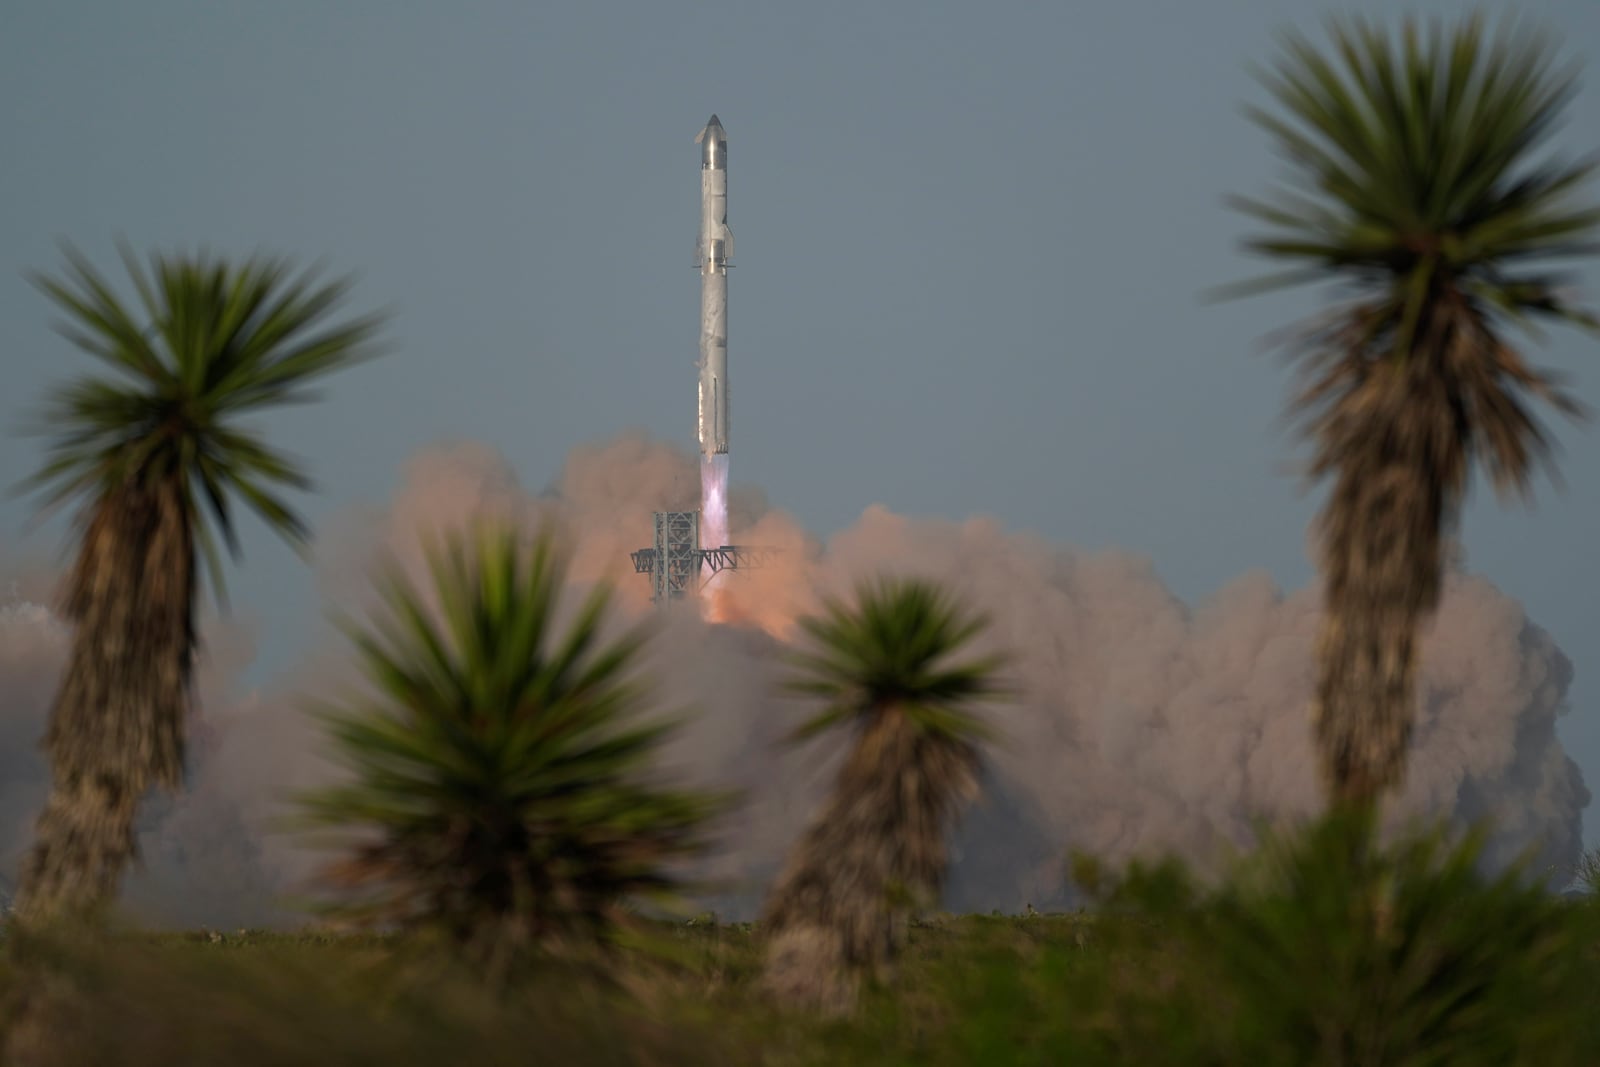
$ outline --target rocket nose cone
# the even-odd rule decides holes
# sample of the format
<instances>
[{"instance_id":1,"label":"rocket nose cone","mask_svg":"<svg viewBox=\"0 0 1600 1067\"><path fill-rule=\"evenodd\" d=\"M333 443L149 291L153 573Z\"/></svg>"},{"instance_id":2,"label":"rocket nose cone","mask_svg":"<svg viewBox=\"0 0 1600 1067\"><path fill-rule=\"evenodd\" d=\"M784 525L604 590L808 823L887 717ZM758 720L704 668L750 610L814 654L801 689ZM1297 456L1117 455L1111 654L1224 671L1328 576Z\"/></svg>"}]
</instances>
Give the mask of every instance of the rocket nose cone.
<instances>
[{"instance_id":1,"label":"rocket nose cone","mask_svg":"<svg viewBox=\"0 0 1600 1067\"><path fill-rule=\"evenodd\" d=\"M695 135L694 142L703 146L703 164L708 168L723 169L724 165L720 160L720 155L725 149L717 146L725 146L728 139L717 115L713 114L706 125Z\"/></svg>"}]
</instances>

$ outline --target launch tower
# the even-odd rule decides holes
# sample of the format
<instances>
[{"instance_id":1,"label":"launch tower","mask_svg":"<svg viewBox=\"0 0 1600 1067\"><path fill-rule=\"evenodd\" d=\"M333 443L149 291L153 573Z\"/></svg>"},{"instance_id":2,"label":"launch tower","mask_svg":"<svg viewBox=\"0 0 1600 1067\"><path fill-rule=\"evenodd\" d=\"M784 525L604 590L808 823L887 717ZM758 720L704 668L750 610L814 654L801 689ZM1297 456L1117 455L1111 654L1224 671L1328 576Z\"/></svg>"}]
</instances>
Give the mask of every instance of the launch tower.
<instances>
[{"instance_id":1,"label":"launch tower","mask_svg":"<svg viewBox=\"0 0 1600 1067\"><path fill-rule=\"evenodd\" d=\"M699 511L654 512L654 546L632 552L631 557L636 573L648 574L652 587L652 601L663 605L695 594L722 570L754 569L763 566L777 554L776 549L761 546L727 545L702 549L699 544Z\"/></svg>"}]
</instances>

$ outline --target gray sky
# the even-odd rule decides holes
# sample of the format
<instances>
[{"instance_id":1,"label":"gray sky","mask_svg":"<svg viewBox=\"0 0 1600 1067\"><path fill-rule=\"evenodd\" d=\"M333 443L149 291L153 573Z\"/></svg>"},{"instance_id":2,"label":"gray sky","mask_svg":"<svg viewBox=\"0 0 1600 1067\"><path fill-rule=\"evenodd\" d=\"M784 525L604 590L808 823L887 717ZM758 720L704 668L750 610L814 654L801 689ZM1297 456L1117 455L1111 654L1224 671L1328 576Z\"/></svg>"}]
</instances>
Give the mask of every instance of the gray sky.
<instances>
[{"instance_id":1,"label":"gray sky","mask_svg":"<svg viewBox=\"0 0 1600 1067\"><path fill-rule=\"evenodd\" d=\"M1242 221L1221 206L1223 193L1258 191L1277 164L1237 107L1258 95L1244 65L1267 54L1272 29L1354 6L1279 0L1143 0L1072 4L598 3L210 2L8 4L0 57L0 426L11 428L48 385L85 363L48 331L49 310L20 274L59 263L55 242L65 237L107 264L116 233L143 247L266 248L360 272L359 303L394 305L393 356L334 380L324 403L278 417L273 435L313 461L322 492L303 503L313 521L388 494L409 454L444 437L483 439L502 449L533 488L552 479L570 448L636 427L691 446L698 283L690 262L698 199L696 132L714 110L730 135L730 220L739 244L729 300L735 481L757 483L819 535L844 527L874 501L910 514L958 517L981 512L1081 547L1122 546L1149 554L1178 593L1193 600L1255 567L1294 587L1308 578L1305 529L1315 504L1284 471L1292 451L1278 424L1286 377L1255 341L1312 306L1300 295L1206 307L1199 291L1258 269L1234 252ZM1479 493L1465 523L1470 564L1524 603L1577 663L1566 737L1593 788L1600 779L1600 624L1591 557L1600 534L1600 431L1560 426L1568 490L1541 487L1536 510L1503 512ZM254 527L231 583L236 610L262 623L261 679L293 662L317 604L310 571ZM1600 41L1600 4L1587 0L1518 3L1576 48ZM1578 374L1580 395L1600 407L1596 342L1564 332L1537 354ZM1577 152L1600 146L1600 90L1586 86L1561 142ZM38 462L36 444L11 437L0 450L0 483L13 484ZM26 503L0 501L0 546L21 546ZM1408 6L1409 10L1458 11L1460 2Z\"/></svg>"}]
</instances>

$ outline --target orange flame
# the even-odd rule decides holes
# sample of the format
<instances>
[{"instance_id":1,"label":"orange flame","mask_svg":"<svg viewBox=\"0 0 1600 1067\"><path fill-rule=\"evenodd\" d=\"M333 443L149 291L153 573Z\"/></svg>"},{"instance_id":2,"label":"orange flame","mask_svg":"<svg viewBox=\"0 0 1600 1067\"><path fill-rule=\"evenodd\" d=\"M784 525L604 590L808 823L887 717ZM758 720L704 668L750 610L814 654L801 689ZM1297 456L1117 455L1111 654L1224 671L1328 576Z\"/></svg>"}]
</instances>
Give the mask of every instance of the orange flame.
<instances>
[{"instance_id":1,"label":"orange flame","mask_svg":"<svg viewBox=\"0 0 1600 1067\"><path fill-rule=\"evenodd\" d=\"M787 601L759 596L759 590L751 591L740 590L733 584L723 585L720 580L704 590L701 597L702 617L712 624L756 628L781 641L789 641L796 631L797 615Z\"/></svg>"}]
</instances>

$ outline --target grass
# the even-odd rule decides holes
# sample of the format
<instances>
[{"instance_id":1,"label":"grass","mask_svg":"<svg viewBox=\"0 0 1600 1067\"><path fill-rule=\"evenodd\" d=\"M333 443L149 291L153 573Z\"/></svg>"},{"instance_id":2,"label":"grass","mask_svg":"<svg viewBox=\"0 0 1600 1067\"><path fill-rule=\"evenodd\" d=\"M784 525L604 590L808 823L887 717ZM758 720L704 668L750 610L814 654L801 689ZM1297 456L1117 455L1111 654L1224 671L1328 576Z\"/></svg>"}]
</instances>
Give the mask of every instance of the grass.
<instances>
[{"instance_id":1,"label":"grass","mask_svg":"<svg viewBox=\"0 0 1600 1067\"><path fill-rule=\"evenodd\" d=\"M0 967L0 1003L9 1014L25 992L46 998L52 1042L40 1065L179 1067L206 1065L508 1064L895 1064L1228 1063L1220 1034L1203 1023L1206 1006L1192 1003L1196 984L1173 976L1208 972L1207 961L1189 959L1148 919L1083 914L940 917L915 925L892 986L870 989L854 1019L830 1023L775 1011L756 994L760 956L754 927L703 920L658 928L677 953L673 968L625 973L626 992L553 971L498 995L448 968L416 942L379 937L251 932L121 936L97 949L12 938ZM1574 1033L1573 1062L1600 1062L1600 1027ZM1600 979L1600 962L1594 955L1570 994L1574 1004L1586 1003ZM1571 905L1574 921L1593 918L1589 905Z\"/></svg>"},{"instance_id":2,"label":"grass","mask_svg":"<svg viewBox=\"0 0 1600 1067\"><path fill-rule=\"evenodd\" d=\"M536 1062L602 1064L755 1064L1035 1062L995 1057L1022 1020L1035 1032L1052 1015L1050 977L1092 950L1086 917L944 918L915 926L895 990L872 989L855 1021L830 1024L779 1014L755 993L760 959L754 926L701 921L661 928L680 962L621 993L556 974L495 997L464 975L453 974L413 943L379 937L241 932L168 935L124 934L100 948L12 940L0 978L7 1012L48 973L50 1030L61 1038L45 1063L177 1067L225 1062L246 1067L287 1064L525 1064L537 1048Z\"/></svg>"}]
</instances>

